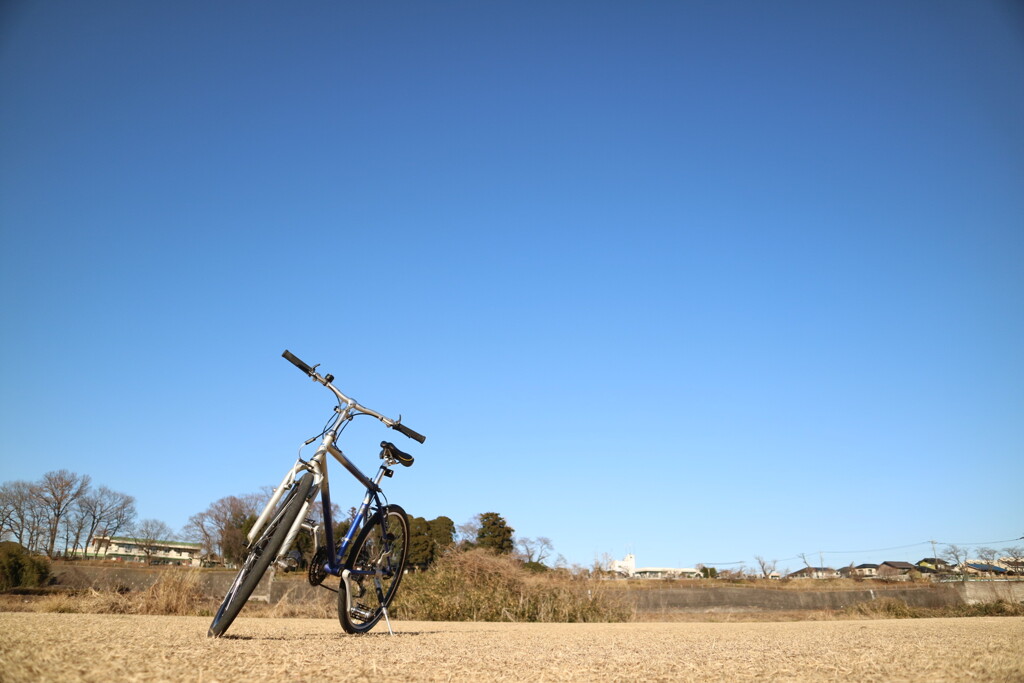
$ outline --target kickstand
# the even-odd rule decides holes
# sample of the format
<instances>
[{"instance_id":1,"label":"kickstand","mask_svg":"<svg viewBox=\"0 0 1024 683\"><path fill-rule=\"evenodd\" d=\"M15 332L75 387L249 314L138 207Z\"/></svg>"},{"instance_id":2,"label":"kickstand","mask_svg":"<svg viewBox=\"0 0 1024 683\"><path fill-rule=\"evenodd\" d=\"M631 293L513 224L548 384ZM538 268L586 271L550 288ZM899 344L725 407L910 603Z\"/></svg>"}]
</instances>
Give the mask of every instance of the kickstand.
<instances>
[{"instance_id":1,"label":"kickstand","mask_svg":"<svg viewBox=\"0 0 1024 683\"><path fill-rule=\"evenodd\" d=\"M390 635L395 636L394 632L391 626L389 615L388 613L382 585L380 578L380 570L378 566L377 574L374 578L375 587L379 603L382 605L381 609L386 621Z\"/></svg>"},{"instance_id":2,"label":"kickstand","mask_svg":"<svg viewBox=\"0 0 1024 683\"><path fill-rule=\"evenodd\" d=\"M390 635L392 636L396 635L392 629L387 609L386 607L382 607L382 611L386 621Z\"/></svg>"}]
</instances>

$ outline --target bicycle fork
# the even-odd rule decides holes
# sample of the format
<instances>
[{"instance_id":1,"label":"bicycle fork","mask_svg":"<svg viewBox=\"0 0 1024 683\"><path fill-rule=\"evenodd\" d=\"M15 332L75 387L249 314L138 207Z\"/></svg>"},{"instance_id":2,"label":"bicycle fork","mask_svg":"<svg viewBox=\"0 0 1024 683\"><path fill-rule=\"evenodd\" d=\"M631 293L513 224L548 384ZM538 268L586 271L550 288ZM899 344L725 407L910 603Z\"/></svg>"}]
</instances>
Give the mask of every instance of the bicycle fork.
<instances>
[{"instance_id":1,"label":"bicycle fork","mask_svg":"<svg viewBox=\"0 0 1024 683\"><path fill-rule=\"evenodd\" d=\"M285 476L281 483L274 491L269 501L250 531L247 537L248 541L247 546L251 547L268 523L273 512L287 490L296 484L301 472L310 472L314 478L313 485L310 490L310 496L305 500L275 559L275 564L290 550L300 530L304 527L309 527L307 516L310 507L324 479L321 469L316 461L306 463L299 460Z\"/></svg>"},{"instance_id":2,"label":"bicycle fork","mask_svg":"<svg viewBox=\"0 0 1024 683\"><path fill-rule=\"evenodd\" d=\"M381 578L382 572L380 565L378 564L375 569L373 579L378 602L381 606L381 611L385 619L390 635L394 636L395 634L392 628L388 611L385 601L383 586ZM352 605L352 587L349 582L350 570L346 569L342 571L341 580L345 582L346 592L346 609L351 614L355 614L364 619L368 619L372 617L372 613L367 610Z\"/></svg>"}]
</instances>

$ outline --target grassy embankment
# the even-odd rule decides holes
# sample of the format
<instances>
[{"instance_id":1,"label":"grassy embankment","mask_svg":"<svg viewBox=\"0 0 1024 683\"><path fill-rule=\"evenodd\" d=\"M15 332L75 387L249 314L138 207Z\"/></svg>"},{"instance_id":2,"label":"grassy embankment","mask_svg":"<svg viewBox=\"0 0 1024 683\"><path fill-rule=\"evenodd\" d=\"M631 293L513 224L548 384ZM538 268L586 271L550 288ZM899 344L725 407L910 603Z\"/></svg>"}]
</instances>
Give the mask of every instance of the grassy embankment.
<instances>
[{"instance_id":1,"label":"grassy embankment","mask_svg":"<svg viewBox=\"0 0 1024 683\"><path fill-rule=\"evenodd\" d=\"M479 551L449 553L428 571L407 574L391 611L394 618L410 620L453 621L560 622L610 622L663 620L667 616L638 614L626 596L619 583L559 572L536 573L525 570L516 560ZM113 589L68 591L53 588L41 595L0 595L0 610L77 613L211 616L219 601L203 595L200 570L169 570L150 587L140 590ZM911 607L898 598L882 597L838 610L808 612L729 614L672 614L669 620L698 621L767 621L989 616L1024 616L1024 603L999 602L940 608ZM334 595L324 592L321 600L292 600L287 596L273 604L251 603L245 609L245 616L336 618ZM800 589L780 584L779 589Z\"/></svg>"}]
</instances>

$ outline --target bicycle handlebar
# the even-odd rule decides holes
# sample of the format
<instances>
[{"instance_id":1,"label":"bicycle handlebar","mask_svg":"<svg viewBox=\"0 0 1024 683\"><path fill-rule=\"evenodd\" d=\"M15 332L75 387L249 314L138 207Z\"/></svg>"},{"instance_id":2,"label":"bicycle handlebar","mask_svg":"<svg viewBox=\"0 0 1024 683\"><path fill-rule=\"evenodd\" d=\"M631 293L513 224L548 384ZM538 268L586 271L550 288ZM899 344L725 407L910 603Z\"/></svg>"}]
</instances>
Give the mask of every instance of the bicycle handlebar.
<instances>
[{"instance_id":1,"label":"bicycle handlebar","mask_svg":"<svg viewBox=\"0 0 1024 683\"><path fill-rule=\"evenodd\" d=\"M424 436L405 426L400 423L396 423L391 427L406 436L417 441L421 444L425 442L425 436Z\"/></svg>"},{"instance_id":2,"label":"bicycle handlebar","mask_svg":"<svg viewBox=\"0 0 1024 683\"><path fill-rule=\"evenodd\" d=\"M308 376L312 376L314 373L314 369L286 349L282 354L283 357L289 361Z\"/></svg>"},{"instance_id":3,"label":"bicycle handlebar","mask_svg":"<svg viewBox=\"0 0 1024 683\"><path fill-rule=\"evenodd\" d=\"M281 355L308 376L330 388L337 396L339 400L349 404L351 408L378 418L387 426L422 444L426 441L424 436L400 423L362 406L355 401L347 397L331 384L333 377L329 374L325 377L319 376L315 369L304 362L286 349Z\"/></svg>"}]
</instances>

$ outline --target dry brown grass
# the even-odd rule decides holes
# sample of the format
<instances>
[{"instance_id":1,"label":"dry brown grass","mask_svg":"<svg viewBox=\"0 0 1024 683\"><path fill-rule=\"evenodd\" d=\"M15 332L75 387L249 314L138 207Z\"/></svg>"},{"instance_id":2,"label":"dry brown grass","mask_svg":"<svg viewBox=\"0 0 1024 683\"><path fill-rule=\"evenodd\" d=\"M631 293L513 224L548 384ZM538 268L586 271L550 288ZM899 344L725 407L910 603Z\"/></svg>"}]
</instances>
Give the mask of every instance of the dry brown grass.
<instances>
[{"instance_id":1,"label":"dry brown grass","mask_svg":"<svg viewBox=\"0 0 1024 683\"><path fill-rule=\"evenodd\" d=\"M772 610L770 611L697 612L687 611L663 611L651 612L637 611L631 621L645 623L744 623L767 622L824 621L851 618L831 610Z\"/></svg>"},{"instance_id":2,"label":"dry brown grass","mask_svg":"<svg viewBox=\"0 0 1024 683\"><path fill-rule=\"evenodd\" d=\"M445 555L431 571L406 575L391 612L396 618L446 621L575 622L706 622L725 623L993 616L1024 616L1024 604L1003 601L938 608L912 607L885 592L876 599L841 609L784 611L746 606L730 611L722 606L703 611L645 605L641 611L632 607L638 590L654 587L664 589L675 584L698 585L702 582L629 582L596 580L561 572L531 573L510 558L477 551ZM178 615L212 616L220 599L203 595L201 570L167 569L155 573L156 582L147 588L133 591L115 575L93 583L94 587L74 592L55 592L48 589L33 589L32 594L0 595L0 610L68 613ZM287 589L273 604L252 601L242 614L247 617L336 618L336 594L321 590L311 591L301 575L279 582ZM803 586L813 585L805 582L789 582Z\"/></svg>"},{"instance_id":3,"label":"dry brown grass","mask_svg":"<svg viewBox=\"0 0 1024 683\"><path fill-rule=\"evenodd\" d=\"M744 579L722 579L647 579L613 580L614 584L624 590L660 590L680 587L713 590L734 587L749 587L783 591L849 591L871 589L876 591L913 589L917 588L926 589L935 584L928 580L912 581L908 580L858 579L841 578L829 579L788 579L774 580L754 578Z\"/></svg>"},{"instance_id":4,"label":"dry brown grass","mask_svg":"<svg viewBox=\"0 0 1024 683\"><path fill-rule=\"evenodd\" d=\"M1000 600L992 602L936 608L917 607L909 606L904 601L894 598L884 597L850 606L837 613L845 618L883 619L888 618L904 619L909 618L968 617L993 616L1024 616L1024 603L1016 603Z\"/></svg>"},{"instance_id":5,"label":"dry brown grass","mask_svg":"<svg viewBox=\"0 0 1024 683\"><path fill-rule=\"evenodd\" d=\"M335 593L324 590L317 594L315 599L298 599L292 591L286 592L276 603L269 605L262 603L251 603L247 605L243 614L250 617L254 616L270 618L296 618L337 619L337 597Z\"/></svg>"},{"instance_id":6,"label":"dry brown grass","mask_svg":"<svg viewBox=\"0 0 1024 683\"><path fill-rule=\"evenodd\" d=\"M208 619L195 617L0 613L0 676L6 681L135 681L146 680L217 681L251 680L422 681L476 680L491 681L628 681L933 681L937 680L1024 681L1024 661L1019 644L1024 641L1024 617L1003 618L712 624L534 624L395 622L395 638L380 627L366 637L344 636L335 620L239 618L224 639L206 638Z\"/></svg>"},{"instance_id":7,"label":"dry brown grass","mask_svg":"<svg viewBox=\"0 0 1024 683\"><path fill-rule=\"evenodd\" d=\"M40 599L35 606L35 611L62 613L171 615L185 616L197 614L197 607L205 602L200 589L200 577L196 570L165 571L156 583L144 590L136 592L121 590L110 590L102 591L91 588L83 592L51 594Z\"/></svg>"},{"instance_id":8,"label":"dry brown grass","mask_svg":"<svg viewBox=\"0 0 1024 683\"><path fill-rule=\"evenodd\" d=\"M428 571L406 575L392 607L397 618L423 620L464 621L557 622L563 623L627 621L632 615L632 610L620 599L621 594L609 590L607 582L577 578L555 572L535 573L524 570L515 559L481 550L452 552L445 555Z\"/></svg>"}]
</instances>

